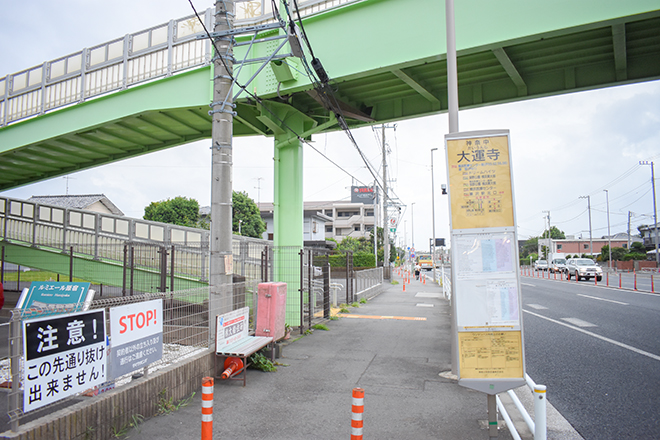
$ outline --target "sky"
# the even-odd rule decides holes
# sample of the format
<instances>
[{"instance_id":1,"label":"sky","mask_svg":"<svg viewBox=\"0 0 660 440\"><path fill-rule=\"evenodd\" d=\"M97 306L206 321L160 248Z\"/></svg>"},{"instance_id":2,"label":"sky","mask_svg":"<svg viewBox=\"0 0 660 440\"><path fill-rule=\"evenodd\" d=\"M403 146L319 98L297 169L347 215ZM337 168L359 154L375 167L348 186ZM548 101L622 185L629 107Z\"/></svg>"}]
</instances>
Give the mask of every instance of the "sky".
<instances>
[{"instance_id":1,"label":"sky","mask_svg":"<svg viewBox=\"0 0 660 440\"><path fill-rule=\"evenodd\" d=\"M460 131L510 129L513 182L519 240L541 235L549 222L570 236L589 238L589 214L586 197L591 201L591 233L594 239L607 235L609 215L611 234L626 231L630 211L632 234L640 224L653 224L653 195L651 187L651 166L638 164L644 160L660 162L660 80L651 82L459 111ZM188 0L117 0L110 3L71 0L18 2L13 0L0 0L0 77L141 30L192 14ZM196 199L202 207L210 205L210 140L198 142L2 192L2 196L26 199L34 195L104 194L128 216L141 218L148 203L181 196ZM405 206L395 239L398 246L415 244L418 250L426 250L432 234L431 148L438 148L433 157L436 237L450 238L447 196L441 196L441 184L446 183L446 160L444 154L444 136L448 131L447 114L397 122L396 128L385 130L392 190ZM341 167L343 171L306 145L304 149L304 201L350 200L350 186L373 183L373 178L344 132L313 135L312 144ZM273 202L273 141L267 137L234 138L233 190L246 192L257 202ZM380 173L381 132L368 127L352 131L360 149ZM192 0L199 12L213 5L211 0ZM309 35L313 47L315 36Z\"/></svg>"}]
</instances>

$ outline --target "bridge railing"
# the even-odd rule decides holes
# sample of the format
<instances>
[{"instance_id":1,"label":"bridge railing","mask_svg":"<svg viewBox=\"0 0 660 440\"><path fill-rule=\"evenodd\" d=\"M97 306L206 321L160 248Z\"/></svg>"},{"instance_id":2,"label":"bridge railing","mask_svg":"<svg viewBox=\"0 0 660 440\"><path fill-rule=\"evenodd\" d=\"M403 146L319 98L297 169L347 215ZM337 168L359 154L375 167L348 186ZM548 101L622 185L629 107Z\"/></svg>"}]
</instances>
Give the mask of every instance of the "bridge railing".
<instances>
[{"instance_id":1,"label":"bridge railing","mask_svg":"<svg viewBox=\"0 0 660 440\"><path fill-rule=\"evenodd\" d=\"M210 64L212 56L211 45L207 39L199 39L198 35L203 35L203 27L193 14L95 46L80 51L4 77L0 79L0 127L31 117L42 115L53 110L80 103L104 94L123 90L139 84ZM245 0L236 0L236 27L274 22L270 0L249 1ZM308 16L358 0L300 0L299 4L301 16ZM207 29L213 30L213 11L210 7L201 16Z\"/></svg>"},{"instance_id":2,"label":"bridge railing","mask_svg":"<svg viewBox=\"0 0 660 440\"><path fill-rule=\"evenodd\" d=\"M207 281L209 231L198 229L71 208L66 208L5 197L0 197L0 236L2 240L46 250L70 253L80 257L124 265L126 257L124 249L126 243L150 245L169 248L176 244L177 251L175 255L178 275L202 281Z\"/></svg>"}]
</instances>

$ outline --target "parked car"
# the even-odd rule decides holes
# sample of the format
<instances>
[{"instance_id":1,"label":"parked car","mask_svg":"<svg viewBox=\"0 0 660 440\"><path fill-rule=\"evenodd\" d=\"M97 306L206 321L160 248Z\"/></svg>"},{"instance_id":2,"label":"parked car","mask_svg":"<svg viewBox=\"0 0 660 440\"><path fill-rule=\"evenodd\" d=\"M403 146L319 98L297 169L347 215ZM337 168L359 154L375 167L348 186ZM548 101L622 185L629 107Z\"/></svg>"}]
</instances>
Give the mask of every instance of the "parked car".
<instances>
[{"instance_id":1,"label":"parked car","mask_svg":"<svg viewBox=\"0 0 660 440\"><path fill-rule=\"evenodd\" d=\"M553 258L550 263L550 265L549 270L554 273L564 273L567 271L566 266L566 262L567 262L565 258Z\"/></svg>"},{"instance_id":2,"label":"parked car","mask_svg":"<svg viewBox=\"0 0 660 440\"><path fill-rule=\"evenodd\" d=\"M534 269L537 270L544 270L544 271L548 269L548 264L546 260L536 260L534 264Z\"/></svg>"},{"instance_id":3,"label":"parked car","mask_svg":"<svg viewBox=\"0 0 660 440\"><path fill-rule=\"evenodd\" d=\"M567 260L566 265L567 275L567 279L570 280L572 276L575 276L577 281L583 278L587 280L595 277L598 282L602 280L603 273L602 269L593 260L586 258L574 258Z\"/></svg>"}]
</instances>

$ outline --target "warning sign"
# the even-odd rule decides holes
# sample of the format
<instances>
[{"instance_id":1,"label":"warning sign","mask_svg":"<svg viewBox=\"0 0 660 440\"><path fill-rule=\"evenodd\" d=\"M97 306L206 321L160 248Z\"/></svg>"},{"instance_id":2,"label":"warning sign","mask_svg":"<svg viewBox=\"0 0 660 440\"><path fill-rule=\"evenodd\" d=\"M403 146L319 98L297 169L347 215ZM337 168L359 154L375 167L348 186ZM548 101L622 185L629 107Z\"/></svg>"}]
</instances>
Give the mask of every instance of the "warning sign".
<instances>
[{"instance_id":1,"label":"warning sign","mask_svg":"<svg viewBox=\"0 0 660 440\"><path fill-rule=\"evenodd\" d=\"M106 381L106 363L105 310L92 311L23 321L23 331L25 364L23 380L24 384L24 412L30 411L70 396L87 390Z\"/></svg>"}]
</instances>

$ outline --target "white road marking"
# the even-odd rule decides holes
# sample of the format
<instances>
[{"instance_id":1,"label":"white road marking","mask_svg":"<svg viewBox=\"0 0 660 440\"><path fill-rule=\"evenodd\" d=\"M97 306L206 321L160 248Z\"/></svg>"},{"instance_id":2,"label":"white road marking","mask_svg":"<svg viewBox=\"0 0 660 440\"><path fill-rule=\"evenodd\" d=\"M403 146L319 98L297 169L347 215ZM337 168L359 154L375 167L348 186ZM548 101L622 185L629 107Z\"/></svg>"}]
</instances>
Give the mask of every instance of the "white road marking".
<instances>
[{"instance_id":1,"label":"white road marking","mask_svg":"<svg viewBox=\"0 0 660 440\"><path fill-rule=\"evenodd\" d=\"M561 320L565 321L578 327L584 328L585 327L597 327L597 325L588 322L580 319L578 318L561 318Z\"/></svg>"},{"instance_id":2,"label":"white road marking","mask_svg":"<svg viewBox=\"0 0 660 440\"><path fill-rule=\"evenodd\" d=\"M626 303L618 301L612 300L596 297L580 294L576 294L579 296L592 299L609 302L622 305L629 305L629 303Z\"/></svg>"},{"instance_id":3,"label":"white road marking","mask_svg":"<svg viewBox=\"0 0 660 440\"><path fill-rule=\"evenodd\" d=\"M546 320L566 327L580 332L593 337L612 344L650 358L654 360L660 361L660 356L653 354L637 348L614 340L577 327L571 325L551 318L546 317L541 315L527 310L523 310L523 311L532 315Z\"/></svg>"},{"instance_id":4,"label":"white road marking","mask_svg":"<svg viewBox=\"0 0 660 440\"><path fill-rule=\"evenodd\" d=\"M546 307L541 305L535 304L527 304L527 306L538 310L544 310L549 309Z\"/></svg>"},{"instance_id":5,"label":"white road marking","mask_svg":"<svg viewBox=\"0 0 660 440\"><path fill-rule=\"evenodd\" d=\"M441 298L442 296L442 294L440 293L426 292L419 292L415 294L415 297L424 298Z\"/></svg>"},{"instance_id":6,"label":"white road marking","mask_svg":"<svg viewBox=\"0 0 660 440\"><path fill-rule=\"evenodd\" d=\"M418 307L434 307L434 305L432 304L423 303L419 303L415 305Z\"/></svg>"},{"instance_id":7,"label":"white road marking","mask_svg":"<svg viewBox=\"0 0 660 440\"><path fill-rule=\"evenodd\" d=\"M537 287L533 284L527 283L521 283L521 285L522 285L533 287Z\"/></svg>"}]
</instances>

